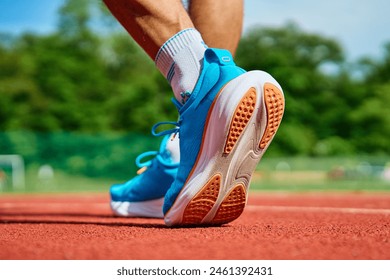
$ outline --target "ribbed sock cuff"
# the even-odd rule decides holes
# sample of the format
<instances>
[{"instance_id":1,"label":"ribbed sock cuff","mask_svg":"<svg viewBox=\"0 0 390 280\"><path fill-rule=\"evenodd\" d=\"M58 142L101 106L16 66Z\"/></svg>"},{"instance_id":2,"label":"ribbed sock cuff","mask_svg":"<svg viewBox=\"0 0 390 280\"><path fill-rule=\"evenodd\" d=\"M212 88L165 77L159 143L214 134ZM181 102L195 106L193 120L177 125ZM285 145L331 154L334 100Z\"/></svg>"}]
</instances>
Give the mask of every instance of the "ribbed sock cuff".
<instances>
[{"instance_id":1,"label":"ribbed sock cuff","mask_svg":"<svg viewBox=\"0 0 390 280\"><path fill-rule=\"evenodd\" d=\"M155 59L155 63L157 67L160 71L167 79L168 73L174 61L173 57L177 54L182 50L195 42L203 42L201 35L196 29L190 28L189 29L185 29L176 34L166 41L160 49L157 54ZM204 50L208 46L204 45Z\"/></svg>"}]
</instances>

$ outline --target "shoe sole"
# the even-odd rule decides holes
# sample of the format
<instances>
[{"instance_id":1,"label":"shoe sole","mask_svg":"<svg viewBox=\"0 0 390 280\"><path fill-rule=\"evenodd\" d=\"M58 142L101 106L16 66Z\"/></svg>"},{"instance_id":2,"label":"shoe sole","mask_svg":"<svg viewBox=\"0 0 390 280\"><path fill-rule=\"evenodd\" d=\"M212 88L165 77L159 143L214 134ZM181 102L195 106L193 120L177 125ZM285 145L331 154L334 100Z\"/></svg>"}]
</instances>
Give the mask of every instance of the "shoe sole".
<instances>
[{"instance_id":1,"label":"shoe sole","mask_svg":"<svg viewBox=\"0 0 390 280\"><path fill-rule=\"evenodd\" d=\"M115 215L123 217L138 217L159 218L163 218L162 206L165 198L161 198L157 199L139 202L115 201L111 201L110 204L111 208Z\"/></svg>"},{"instance_id":2,"label":"shoe sole","mask_svg":"<svg viewBox=\"0 0 390 280\"><path fill-rule=\"evenodd\" d=\"M240 76L228 83L219 93L210 109L206 124L201 147L197 160L185 184L171 208L165 216L165 222L168 226L179 225L219 225L231 222L241 215L246 205L250 181L253 171L270 144L281 122L284 111L284 98L282 90L278 83L267 73L260 71L251 71Z\"/></svg>"}]
</instances>

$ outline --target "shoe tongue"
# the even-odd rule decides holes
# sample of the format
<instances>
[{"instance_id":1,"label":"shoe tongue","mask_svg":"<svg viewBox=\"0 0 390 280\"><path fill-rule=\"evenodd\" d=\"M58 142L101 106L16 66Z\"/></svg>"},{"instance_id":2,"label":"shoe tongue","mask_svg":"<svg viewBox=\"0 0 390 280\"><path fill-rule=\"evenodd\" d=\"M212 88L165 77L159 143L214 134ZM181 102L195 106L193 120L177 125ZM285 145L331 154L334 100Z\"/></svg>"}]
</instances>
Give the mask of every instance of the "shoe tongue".
<instances>
[{"instance_id":1,"label":"shoe tongue","mask_svg":"<svg viewBox=\"0 0 390 280\"><path fill-rule=\"evenodd\" d=\"M166 141L163 141L160 153L163 159L168 161L171 163L179 163L180 161L180 156L179 141L179 137L178 135L172 136L174 135L171 135L165 139ZM165 142L165 147L163 147L164 142Z\"/></svg>"}]
</instances>

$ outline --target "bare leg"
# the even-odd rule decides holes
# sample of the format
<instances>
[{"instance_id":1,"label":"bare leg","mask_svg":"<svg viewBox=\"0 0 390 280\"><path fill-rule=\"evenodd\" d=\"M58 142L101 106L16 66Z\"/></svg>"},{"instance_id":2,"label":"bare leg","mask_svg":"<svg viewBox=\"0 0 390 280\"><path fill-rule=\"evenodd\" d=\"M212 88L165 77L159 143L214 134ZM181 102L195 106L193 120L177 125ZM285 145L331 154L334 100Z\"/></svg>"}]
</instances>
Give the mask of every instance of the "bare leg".
<instances>
[{"instance_id":1,"label":"bare leg","mask_svg":"<svg viewBox=\"0 0 390 280\"><path fill-rule=\"evenodd\" d=\"M103 0L112 13L125 28L133 38L145 51L150 57L154 60L159 48L170 38L181 30L194 27L193 23L185 10L180 0L166 0L162 1L154 0Z\"/></svg>"},{"instance_id":2,"label":"bare leg","mask_svg":"<svg viewBox=\"0 0 390 280\"><path fill-rule=\"evenodd\" d=\"M231 0L227 1L215 0L191 0L189 8L189 12L191 19L194 24L196 29L201 33L203 38L208 46L213 48L228 49L234 56L242 33L243 17L243 0Z\"/></svg>"},{"instance_id":3,"label":"bare leg","mask_svg":"<svg viewBox=\"0 0 390 280\"><path fill-rule=\"evenodd\" d=\"M214 48L228 49L234 56L242 32L243 16L243 0L220 1L216 0L193 0L190 2L189 13L190 16L186 13L180 0L164 0L164 2L156 2L156 0L103 0L112 13L125 28L133 38L145 51L153 60L160 47L170 38L175 34L184 29L195 27L201 34L207 45Z\"/></svg>"}]
</instances>

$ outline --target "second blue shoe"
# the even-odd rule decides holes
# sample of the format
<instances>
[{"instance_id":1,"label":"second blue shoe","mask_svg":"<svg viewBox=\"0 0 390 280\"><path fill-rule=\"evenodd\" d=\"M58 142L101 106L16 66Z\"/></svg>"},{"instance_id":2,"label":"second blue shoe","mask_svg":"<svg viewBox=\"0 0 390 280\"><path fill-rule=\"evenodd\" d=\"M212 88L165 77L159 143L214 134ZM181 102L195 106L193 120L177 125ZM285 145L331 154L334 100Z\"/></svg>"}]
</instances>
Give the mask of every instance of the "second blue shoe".
<instances>
[{"instance_id":1,"label":"second blue shoe","mask_svg":"<svg viewBox=\"0 0 390 280\"><path fill-rule=\"evenodd\" d=\"M110 189L111 203L111 207L114 213L119 216L136 217L148 217L163 218L162 208L165 194L168 189L174 180L178 169L178 159L174 160L170 151L167 146L175 147L178 143L178 139L168 135L163 138L159 151L146 152L137 157L136 163L139 168L138 175L125 183L113 185ZM149 158L152 157L150 161L142 162L143 158Z\"/></svg>"}]
</instances>

